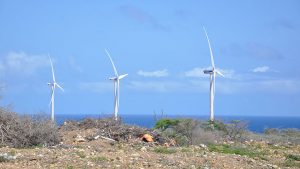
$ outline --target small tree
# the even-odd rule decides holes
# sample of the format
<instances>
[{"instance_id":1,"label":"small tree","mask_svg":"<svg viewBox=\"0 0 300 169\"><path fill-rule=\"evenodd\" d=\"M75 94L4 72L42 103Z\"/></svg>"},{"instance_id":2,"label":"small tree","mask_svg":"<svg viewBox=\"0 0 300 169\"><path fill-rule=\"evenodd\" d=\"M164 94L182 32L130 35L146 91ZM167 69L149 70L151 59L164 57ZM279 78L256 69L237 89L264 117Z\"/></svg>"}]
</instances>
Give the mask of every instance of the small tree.
<instances>
[{"instance_id":1,"label":"small tree","mask_svg":"<svg viewBox=\"0 0 300 169\"><path fill-rule=\"evenodd\" d=\"M160 120L156 122L155 127L156 129L160 129L165 130L167 128L172 127L178 124L179 122L179 120L177 119L160 119Z\"/></svg>"},{"instance_id":2,"label":"small tree","mask_svg":"<svg viewBox=\"0 0 300 169\"><path fill-rule=\"evenodd\" d=\"M191 119L183 119L181 120L180 120L176 126L174 126L175 131L181 135L187 138L188 144L191 145L194 141L193 142L195 133L194 131L196 131L194 130L200 127L199 122L197 120Z\"/></svg>"},{"instance_id":3,"label":"small tree","mask_svg":"<svg viewBox=\"0 0 300 169\"><path fill-rule=\"evenodd\" d=\"M247 126L248 126L246 122L244 121L236 120L232 120L230 123L226 124L226 128L225 132L226 136L228 136L230 140L240 140L244 137L243 136L246 132Z\"/></svg>"}]
</instances>

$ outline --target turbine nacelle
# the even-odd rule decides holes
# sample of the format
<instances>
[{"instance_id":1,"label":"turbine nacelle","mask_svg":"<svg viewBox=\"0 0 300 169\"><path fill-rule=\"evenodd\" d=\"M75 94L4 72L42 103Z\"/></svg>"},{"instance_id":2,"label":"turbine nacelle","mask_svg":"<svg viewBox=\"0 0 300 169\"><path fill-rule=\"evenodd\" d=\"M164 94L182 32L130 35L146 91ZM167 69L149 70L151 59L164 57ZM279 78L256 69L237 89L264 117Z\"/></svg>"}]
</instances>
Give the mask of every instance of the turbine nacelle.
<instances>
[{"instance_id":1,"label":"turbine nacelle","mask_svg":"<svg viewBox=\"0 0 300 169\"><path fill-rule=\"evenodd\" d=\"M212 70L204 70L204 72L203 70L204 74L213 74L214 71Z\"/></svg>"},{"instance_id":2,"label":"turbine nacelle","mask_svg":"<svg viewBox=\"0 0 300 169\"><path fill-rule=\"evenodd\" d=\"M203 70L204 74L214 74L215 73L223 77L225 77L220 71L216 70L204 70L204 72Z\"/></svg>"},{"instance_id":3,"label":"turbine nacelle","mask_svg":"<svg viewBox=\"0 0 300 169\"><path fill-rule=\"evenodd\" d=\"M113 77L109 78L109 80L117 80L119 78L117 77Z\"/></svg>"},{"instance_id":4,"label":"turbine nacelle","mask_svg":"<svg viewBox=\"0 0 300 169\"><path fill-rule=\"evenodd\" d=\"M110 77L109 80L120 80L127 76L129 74L123 74L125 75L121 75L116 77Z\"/></svg>"}]
</instances>

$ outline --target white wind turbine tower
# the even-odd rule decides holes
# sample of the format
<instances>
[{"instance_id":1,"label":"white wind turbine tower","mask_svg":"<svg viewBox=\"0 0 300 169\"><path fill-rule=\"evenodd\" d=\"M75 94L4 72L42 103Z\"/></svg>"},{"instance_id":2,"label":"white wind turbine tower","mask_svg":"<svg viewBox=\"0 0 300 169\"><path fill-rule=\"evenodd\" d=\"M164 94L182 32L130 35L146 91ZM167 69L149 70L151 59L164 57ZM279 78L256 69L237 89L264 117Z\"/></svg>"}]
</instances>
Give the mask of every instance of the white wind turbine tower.
<instances>
[{"instance_id":1,"label":"white wind turbine tower","mask_svg":"<svg viewBox=\"0 0 300 169\"><path fill-rule=\"evenodd\" d=\"M211 60L212 68L211 70L204 70L204 73L210 75L210 120L213 124L214 120L214 104L215 88L215 84L216 74L220 75L220 76L224 77L224 75L219 71L215 68L214 59L212 49L209 38L208 37L205 27L203 27L208 43L208 44L210 51Z\"/></svg>"},{"instance_id":2,"label":"white wind turbine tower","mask_svg":"<svg viewBox=\"0 0 300 169\"><path fill-rule=\"evenodd\" d=\"M51 98L50 102L51 106L51 119L53 123L54 121L54 95L56 86L62 90L63 91L65 90L57 83L55 79L55 75L52 61L50 55L48 55L50 60L52 72L52 76L53 80L52 78L53 81L48 83L48 84L51 88Z\"/></svg>"},{"instance_id":3,"label":"white wind turbine tower","mask_svg":"<svg viewBox=\"0 0 300 169\"><path fill-rule=\"evenodd\" d=\"M113 80L114 84L114 114L115 120L118 120L119 101L120 91L120 80L128 75L129 74L118 75L118 73L113 61L107 49L105 49L105 51L109 58L113 67L114 71L115 77L108 78L110 79L108 80Z\"/></svg>"}]
</instances>

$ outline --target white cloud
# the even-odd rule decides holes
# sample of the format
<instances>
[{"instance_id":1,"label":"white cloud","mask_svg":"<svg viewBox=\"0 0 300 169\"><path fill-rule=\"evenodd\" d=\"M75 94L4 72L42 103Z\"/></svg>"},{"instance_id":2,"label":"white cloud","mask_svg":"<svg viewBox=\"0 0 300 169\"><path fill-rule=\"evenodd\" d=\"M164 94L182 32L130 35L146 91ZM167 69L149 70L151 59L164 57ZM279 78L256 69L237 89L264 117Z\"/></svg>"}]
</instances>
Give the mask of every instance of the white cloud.
<instances>
[{"instance_id":1,"label":"white cloud","mask_svg":"<svg viewBox=\"0 0 300 169\"><path fill-rule=\"evenodd\" d=\"M202 71L206 70L210 70L212 69L211 67L203 68L197 67L193 69L188 71L184 72L184 76L188 77L192 77L199 78L205 77L209 76ZM225 77L226 78L234 78L234 70L226 69L218 69L220 68L216 69L221 72Z\"/></svg>"},{"instance_id":2,"label":"white cloud","mask_svg":"<svg viewBox=\"0 0 300 169\"><path fill-rule=\"evenodd\" d=\"M5 71L5 73L20 73L29 75L34 73L39 69L45 66L49 65L49 61L47 56L45 55L29 55L23 52L11 52L1 59L0 60L0 70Z\"/></svg>"},{"instance_id":3,"label":"white cloud","mask_svg":"<svg viewBox=\"0 0 300 169\"><path fill-rule=\"evenodd\" d=\"M270 68L267 66L260 66L262 67L257 67L252 70L252 72L257 73L264 73L270 71Z\"/></svg>"},{"instance_id":4,"label":"white cloud","mask_svg":"<svg viewBox=\"0 0 300 169\"><path fill-rule=\"evenodd\" d=\"M112 91L113 89L113 83L111 82L83 82L85 83L80 83L79 85L79 89L86 91L97 93L103 93L108 91Z\"/></svg>"},{"instance_id":5,"label":"white cloud","mask_svg":"<svg viewBox=\"0 0 300 169\"><path fill-rule=\"evenodd\" d=\"M166 69L162 69L164 70L149 71L147 71L139 70L137 74L145 77L165 77L169 75L168 70Z\"/></svg>"}]
</instances>

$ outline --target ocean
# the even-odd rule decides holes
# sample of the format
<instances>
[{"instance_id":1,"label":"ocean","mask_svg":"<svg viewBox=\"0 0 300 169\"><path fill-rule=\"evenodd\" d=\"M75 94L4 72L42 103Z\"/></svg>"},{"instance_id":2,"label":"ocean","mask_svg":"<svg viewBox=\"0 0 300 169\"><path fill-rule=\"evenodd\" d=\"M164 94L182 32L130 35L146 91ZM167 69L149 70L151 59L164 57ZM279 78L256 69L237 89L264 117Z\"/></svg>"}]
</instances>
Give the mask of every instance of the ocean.
<instances>
[{"instance_id":1,"label":"ocean","mask_svg":"<svg viewBox=\"0 0 300 169\"><path fill-rule=\"evenodd\" d=\"M295 128L300 129L300 117L277 117L257 116L218 116L214 119L219 120L221 120L227 122L233 120L242 120L248 123L248 128L250 131L262 133L266 128L277 128L281 129L288 128ZM120 115L122 120L125 124L136 125L147 128L153 128L156 122L156 118L152 115ZM81 120L85 118L101 118L110 116L108 115L101 115L91 114L79 115L63 114L60 114L56 115L56 122L58 125L62 125L64 121L69 120L77 120L75 121ZM209 118L205 116L177 116L173 115L171 116L165 116L163 117L170 118L192 118L197 119L206 120ZM160 118L158 115L158 119Z\"/></svg>"}]
</instances>

